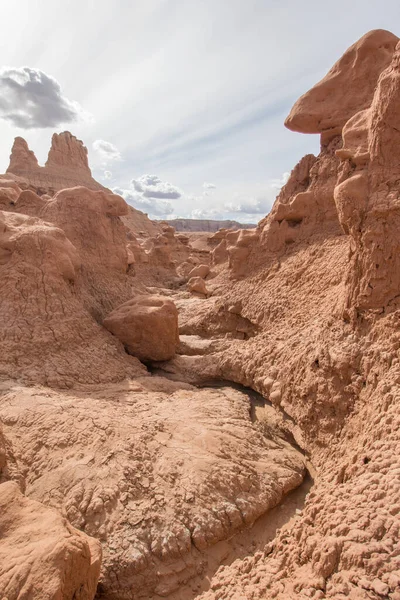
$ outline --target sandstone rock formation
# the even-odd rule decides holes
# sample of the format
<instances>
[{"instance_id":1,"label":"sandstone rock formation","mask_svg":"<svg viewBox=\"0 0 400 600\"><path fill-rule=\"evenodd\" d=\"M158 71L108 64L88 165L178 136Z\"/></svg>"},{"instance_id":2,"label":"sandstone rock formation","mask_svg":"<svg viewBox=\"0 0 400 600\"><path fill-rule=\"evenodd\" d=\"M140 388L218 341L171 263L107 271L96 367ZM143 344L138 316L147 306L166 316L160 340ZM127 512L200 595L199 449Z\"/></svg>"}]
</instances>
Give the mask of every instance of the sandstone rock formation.
<instances>
[{"instance_id":1,"label":"sandstone rock formation","mask_svg":"<svg viewBox=\"0 0 400 600\"><path fill-rule=\"evenodd\" d=\"M370 107L355 114L347 123L343 131L343 148L337 153L343 162L335 194L339 217L344 229L352 238L352 260L348 275L349 293L346 304L346 312L373 309L384 311L389 306L396 307L400 291L400 274L398 233L399 211L399 132L397 127L400 119L399 101L400 97L400 42L390 64L381 75Z\"/></svg>"},{"instance_id":2,"label":"sandstone rock formation","mask_svg":"<svg viewBox=\"0 0 400 600\"><path fill-rule=\"evenodd\" d=\"M194 277L200 277L204 279L209 274L210 270L210 269L209 265L205 264L200 264L195 267L189 272L188 276L189 278Z\"/></svg>"},{"instance_id":3,"label":"sandstone rock formation","mask_svg":"<svg viewBox=\"0 0 400 600\"><path fill-rule=\"evenodd\" d=\"M128 264L127 244L125 227L118 217L127 214L128 208L122 197L101 191L92 191L83 187L77 187L60 191L44 205L39 214L42 219L49 221L60 227L79 252L81 267L79 274L85 306L94 317L99 321L114 308L132 296L132 283L127 276Z\"/></svg>"},{"instance_id":4,"label":"sandstone rock formation","mask_svg":"<svg viewBox=\"0 0 400 600\"><path fill-rule=\"evenodd\" d=\"M24 598L39 598L45 600L93 600L100 572L101 556L101 548L100 543L75 529L56 511L23 496L15 482L0 483L0 530L1 534L0 553L0 596L9 600L18 600Z\"/></svg>"},{"instance_id":5,"label":"sandstone rock formation","mask_svg":"<svg viewBox=\"0 0 400 600\"><path fill-rule=\"evenodd\" d=\"M141 369L138 363L126 356L121 345L107 332L99 326L84 308L80 300L77 288L82 259L77 250L61 229L34 217L6 212L0 212L0 275L2 283L0 298L0 372L2 376L15 377L52 385L71 386L75 381L88 382L122 379L129 372L140 373Z\"/></svg>"},{"instance_id":6,"label":"sandstone rock formation","mask_svg":"<svg viewBox=\"0 0 400 600\"><path fill-rule=\"evenodd\" d=\"M396 35L384 30L375 30L369 32L349 48L324 78L296 102L285 122L286 126L291 130L305 133L339 133L347 121L357 112L370 106L377 82L381 72L390 64L398 39Z\"/></svg>"},{"instance_id":7,"label":"sandstone rock formation","mask_svg":"<svg viewBox=\"0 0 400 600\"><path fill-rule=\"evenodd\" d=\"M147 215L131 206L129 206L127 215L123 215L121 219L126 226L139 238L154 237L162 232L162 230L160 225L156 222L149 219Z\"/></svg>"},{"instance_id":8,"label":"sandstone rock formation","mask_svg":"<svg viewBox=\"0 0 400 600\"><path fill-rule=\"evenodd\" d=\"M199 276L192 276L191 278L189 273L188 288L188 289L191 293L198 294L199 294L203 296L207 296L208 295L208 291L206 285L206 284L203 278Z\"/></svg>"},{"instance_id":9,"label":"sandstone rock formation","mask_svg":"<svg viewBox=\"0 0 400 600\"><path fill-rule=\"evenodd\" d=\"M241 299L241 314L259 325L261 333L221 356L222 375L258 389L290 423L296 438L309 455L316 472L315 484L301 512L288 522L264 550L217 572L202 599L270 598L288 599L309 598L400 598L400 587L397 539L399 486L394 474L399 467L396 407L400 397L398 382L397 283L396 192L398 184L397 131L399 116L397 95L399 64L397 38L386 32L371 32L350 49L324 80L293 107L287 126L304 131L320 131L322 146L319 158L306 157L298 164L270 214L259 226L261 244L254 243L248 258L248 274L245 281L238 281L224 298ZM289 222L281 233L282 223L299 220L297 235L289 236ZM184 333L196 332L196 323L188 321ZM334 89L330 85L337 80L347 84ZM311 215L318 205L321 209L316 219ZM267 261L263 248L270 251ZM343 129L343 140L336 135ZM339 221L345 234L338 229Z\"/></svg>"},{"instance_id":10,"label":"sandstone rock formation","mask_svg":"<svg viewBox=\"0 0 400 600\"><path fill-rule=\"evenodd\" d=\"M39 196L29 181L10 174L0 178L1 217L0 244L0 375L0 493L6 479L18 481L28 498L59 511L72 525L101 541L104 557L97 596L106 600L172 600L313 599L394 600L400 599L399 500L400 444L399 225L400 45L395 35L377 30L361 38L332 69L327 77L295 104L286 124L294 130L321 132L321 154L307 155L297 164L270 212L255 229L192 234L179 238L168 224L144 236L120 222L128 212L122 197L80 187L61 191L53 197ZM303 481L306 467L310 474L301 505L288 514L283 501L269 519L269 511ZM207 277L206 293L191 296L190 287L202 274ZM165 306L175 306L179 313L179 347L175 308L167 311L170 321L162 316ZM151 373L124 349L152 364ZM81 589L92 589L89 571ZM28 163L33 159L21 144L21 153Z\"/></svg>"},{"instance_id":11,"label":"sandstone rock formation","mask_svg":"<svg viewBox=\"0 0 400 600\"><path fill-rule=\"evenodd\" d=\"M79 185L95 190L105 190L106 188L93 179L88 163L88 155L87 150L83 143L68 131L53 135L48 158L44 167L40 167L34 154L29 148L25 140L20 137L15 138L14 144L12 149L7 173L26 179L32 187L41 194L48 193L52 195L58 190Z\"/></svg>"},{"instance_id":12,"label":"sandstone rock formation","mask_svg":"<svg viewBox=\"0 0 400 600\"><path fill-rule=\"evenodd\" d=\"M175 354L179 343L178 322L178 312L173 302L160 296L148 296L136 296L123 304L109 314L104 320L104 326L122 342L129 353L146 362L151 361L163 361L171 359Z\"/></svg>"},{"instance_id":13,"label":"sandstone rock formation","mask_svg":"<svg viewBox=\"0 0 400 600\"><path fill-rule=\"evenodd\" d=\"M60 395L51 390L18 387L2 393L0 415L7 438L12 440L15 458L25 477L26 493L29 497L60 510L75 527L101 540L103 547L103 564L99 590L105 598L135 600L159 595L163 597L176 590L189 579L204 572L210 547L247 525L278 503L283 495L301 483L304 473L304 457L275 431L266 436L251 424L248 397L231 389L200 390L171 383L164 380L146 378L126 384L102 387L97 390ZM37 435L36 422L40 422L40 448Z\"/></svg>"},{"instance_id":14,"label":"sandstone rock formation","mask_svg":"<svg viewBox=\"0 0 400 600\"><path fill-rule=\"evenodd\" d=\"M8 167L7 171L15 174L35 172L39 167L37 159L33 151L30 150L25 139L21 137L16 137L11 151L9 167Z\"/></svg>"}]
</instances>

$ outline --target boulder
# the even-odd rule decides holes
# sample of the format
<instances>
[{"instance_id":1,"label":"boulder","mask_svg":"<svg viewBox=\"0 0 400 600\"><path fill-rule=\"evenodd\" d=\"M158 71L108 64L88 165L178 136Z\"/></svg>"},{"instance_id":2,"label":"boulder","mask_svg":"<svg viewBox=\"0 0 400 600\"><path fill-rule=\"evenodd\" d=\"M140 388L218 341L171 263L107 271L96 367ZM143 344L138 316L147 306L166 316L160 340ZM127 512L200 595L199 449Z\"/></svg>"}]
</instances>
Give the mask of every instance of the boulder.
<instances>
[{"instance_id":1,"label":"boulder","mask_svg":"<svg viewBox=\"0 0 400 600\"><path fill-rule=\"evenodd\" d=\"M189 278L196 277L200 277L204 279L205 279L210 272L210 268L209 265L205 264L200 264L191 270L189 274Z\"/></svg>"},{"instance_id":2,"label":"boulder","mask_svg":"<svg viewBox=\"0 0 400 600\"><path fill-rule=\"evenodd\" d=\"M1 535L0 554L0 597L9 600L21 600L31 598L47 600L93 600L95 594L101 566L101 547L99 542L74 528L55 510L23 496L15 482L0 483L0 531Z\"/></svg>"},{"instance_id":3,"label":"boulder","mask_svg":"<svg viewBox=\"0 0 400 600\"><path fill-rule=\"evenodd\" d=\"M200 294L206 296L208 295L208 291L204 280L202 277L196 276L190 278L187 285L188 285L188 290L192 293L196 294Z\"/></svg>"},{"instance_id":4,"label":"boulder","mask_svg":"<svg viewBox=\"0 0 400 600\"><path fill-rule=\"evenodd\" d=\"M160 296L149 296L137 296L126 302L110 313L104 320L104 326L122 342L126 348L127 352L143 361L163 361L171 359L175 355L179 343L178 322L178 314L175 304L170 300Z\"/></svg>"}]
</instances>

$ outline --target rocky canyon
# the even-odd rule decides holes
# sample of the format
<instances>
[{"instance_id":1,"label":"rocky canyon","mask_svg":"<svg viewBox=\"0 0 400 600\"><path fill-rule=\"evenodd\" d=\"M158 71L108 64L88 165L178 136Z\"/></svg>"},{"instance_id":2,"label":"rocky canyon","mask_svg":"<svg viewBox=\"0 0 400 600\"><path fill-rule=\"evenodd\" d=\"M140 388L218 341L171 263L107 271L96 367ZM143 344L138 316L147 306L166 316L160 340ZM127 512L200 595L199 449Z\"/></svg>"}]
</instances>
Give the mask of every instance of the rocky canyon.
<instances>
[{"instance_id":1,"label":"rocky canyon","mask_svg":"<svg viewBox=\"0 0 400 600\"><path fill-rule=\"evenodd\" d=\"M269 213L253 228L236 228L234 223L206 224L197 232L194 225L153 221L93 178L84 144L69 132L54 134L45 166L41 166L25 140L16 136L7 171L0 178L0 600L286 600L303 599L400 600L400 40L386 30L372 30L351 46L321 80L295 103L284 124L294 135L320 134L320 154L304 156L293 169Z\"/></svg>"}]
</instances>

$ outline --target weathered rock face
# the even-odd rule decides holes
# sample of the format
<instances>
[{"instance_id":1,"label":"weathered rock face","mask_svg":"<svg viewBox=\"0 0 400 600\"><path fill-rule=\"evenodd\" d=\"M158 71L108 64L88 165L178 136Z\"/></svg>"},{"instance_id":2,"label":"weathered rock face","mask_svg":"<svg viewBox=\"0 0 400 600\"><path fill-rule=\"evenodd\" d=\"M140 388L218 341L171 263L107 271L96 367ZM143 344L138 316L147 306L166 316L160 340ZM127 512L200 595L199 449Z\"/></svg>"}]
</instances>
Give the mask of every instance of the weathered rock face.
<instances>
[{"instance_id":1,"label":"weathered rock face","mask_svg":"<svg viewBox=\"0 0 400 600\"><path fill-rule=\"evenodd\" d=\"M99 593L110 600L138 600L174 592L191 577L203 573L209 548L247 525L279 502L282 496L301 482L304 474L304 457L273 430L267 437L251 423L249 402L246 396L231 389L201 390L169 382L162 378L146 379L77 394L60 395L51 390L39 391L18 386L3 395L0 410L6 436L13 441L14 454L21 469L26 475L26 493L33 498L62 511L73 525L101 540L103 545L103 564ZM40 447L38 443L37 422L40 422ZM37 573L47 574L38 564Z\"/></svg>"},{"instance_id":2,"label":"weathered rock face","mask_svg":"<svg viewBox=\"0 0 400 600\"><path fill-rule=\"evenodd\" d=\"M188 287L188 289L191 293L198 294L205 297L208 295L208 291L206 285L206 284L203 278L199 276L192 276L191 278L189 274Z\"/></svg>"},{"instance_id":3,"label":"weathered rock face","mask_svg":"<svg viewBox=\"0 0 400 600\"><path fill-rule=\"evenodd\" d=\"M60 134L53 134L52 139L51 146L45 166L48 168L57 168L71 170L77 170L78 176L91 177L91 171L88 162L88 154L87 149L80 140L79 140L69 132L65 132Z\"/></svg>"},{"instance_id":4,"label":"weathered rock face","mask_svg":"<svg viewBox=\"0 0 400 600\"><path fill-rule=\"evenodd\" d=\"M67 237L78 250L81 261L79 278L85 306L98 322L107 314L122 302L130 298L132 294L132 283L127 275L128 261L126 229L118 217L127 214L128 208L125 201L119 196L101 191L93 191L83 187L77 187L59 191L52 200L48 200L39 214L42 219L53 223L64 231Z\"/></svg>"},{"instance_id":5,"label":"weathered rock face","mask_svg":"<svg viewBox=\"0 0 400 600\"><path fill-rule=\"evenodd\" d=\"M0 210L13 210L16 202L19 197L21 193L21 189L14 181L5 179L0 179Z\"/></svg>"},{"instance_id":6,"label":"weathered rock face","mask_svg":"<svg viewBox=\"0 0 400 600\"><path fill-rule=\"evenodd\" d=\"M286 120L285 124L289 129L303 133L323 133L328 132L339 133L347 121L357 112L370 106L377 82L381 73L390 63L399 38L388 31L382 30L374 30L366 34L358 41L350 47L324 78L296 102Z\"/></svg>"},{"instance_id":7,"label":"weathered rock face","mask_svg":"<svg viewBox=\"0 0 400 600\"><path fill-rule=\"evenodd\" d=\"M400 45L398 45L390 65L381 75L370 108L359 112L347 123L343 131L344 146L339 155L343 162L340 176L335 192L335 196L339 214L343 227L352 237L352 259L348 274L348 294L346 309L351 317L353 311L368 309L384 310L392 303L395 308L400 292L400 244L398 236L400 221L400 162L399 146L400 100Z\"/></svg>"},{"instance_id":8,"label":"weathered rock face","mask_svg":"<svg viewBox=\"0 0 400 600\"><path fill-rule=\"evenodd\" d=\"M74 528L56 511L23 496L15 482L0 483L0 530L1 534L0 555L0 589L2 598L9 600L18 600L24 598L39 598L45 600L93 600L100 572L101 556L101 547L99 542Z\"/></svg>"},{"instance_id":9,"label":"weathered rock face","mask_svg":"<svg viewBox=\"0 0 400 600\"><path fill-rule=\"evenodd\" d=\"M248 257L246 277L224 288L226 301L241 301L241 314L259 325L259 335L226 350L219 364L221 376L251 386L268 398L291 426L296 439L308 451L317 475L302 512L288 522L263 552L219 570L202 600L233 600L237 598L276 598L280 600L339 598L400 598L400 586L397 535L399 528L399 485L395 474L399 469L399 414L400 386L398 317L399 269L398 220L400 47L397 38L386 32L371 32L349 49L324 80L295 104L287 123L289 127L303 132L322 132L322 151L318 158L305 157L296 168L269 215L261 224L261 243L253 246ZM279 230L286 220L301 218L300 229L288 244L286 229L280 235ZM196 324L187 319L183 327L186 334L197 333ZM208 322L216 311L209 306ZM345 235L337 230L339 221Z\"/></svg>"},{"instance_id":10,"label":"weathered rock face","mask_svg":"<svg viewBox=\"0 0 400 600\"><path fill-rule=\"evenodd\" d=\"M143 361L163 361L171 359L175 354L179 343L178 324L178 312L173 302L160 296L134 296L136 297L124 303L108 315L104 320L104 326L122 342L129 353Z\"/></svg>"},{"instance_id":11,"label":"weathered rock face","mask_svg":"<svg viewBox=\"0 0 400 600\"><path fill-rule=\"evenodd\" d=\"M15 139L10 158L10 163L6 172L26 179L31 187L41 195L45 193L52 195L59 190L80 185L95 190L105 190L106 188L93 179L88 163L88 155L87 150L83 143L67 131L62 133L53 135L52 142L47 161L44 167L39 166L37 159L23 138L19 137Z\"/></svg>"},{"instance_id":12,"label":"weathered rock face","mask_svg":"<svg viewBox=\"0 0 400 600\"><path fill-rule=\"evenodd\" d=\"M128 206L128 213L122 216L121 218L124 224L139 238L154 237L160 233L161 233L161 226L156 222L149 219L147 215L131 206Z\"/></svg>"},{"instance_id":13,"label":"weathered rock face","mask_svg":"<svg viewBox=\"0 0 400 600\"><path fill-rule=\"evenodd\" d=\"M210 269L209 265L205 264L200 264L195 267L189 272L188 277L200 277L204 279L210 273Z\"/></svg>"},{"instance_id":14,"label":"weathered rock face","mask_svg":"<svg viewBox=\"0 0 400 600\"><path fill-rule=\"evenodd\" d=\"M282 189L269 215L259 223L260 242L267 252L272 252L274 256L287 253L293 243L299 243L308 239L314 234L318 234L321 238L339 234L340 228L334 197L339 161L335 154L336 149L341 147L341 136L334 136L327 144L322 147L319 156L307 155L301 160L292 172L289 181Z\"/></svg>"},{"instance_id":15,"label":"weathered rock face","mask_svg":"<svg viewBox=\"0 0 400 600\"><path fill-rule=\"evenodd\" d=\"M34 171L39 168L39 164L35 155L29 148L27 142L21 137L16 137L11 151L9 167L8 167L7 171L17 174L20 172L27 172Z\"/></svg>"},{"instance_id":16,"label":"weathered rock face","mask_svg":"<svg viewBox=\"0 0 400 600\"><path fill-rule=\"evenodd\" d=\"M253 231L222 231L211 237L209 246L191 234L180 240L168 225L159 234L142 241L118 221L127 209L121 198L93 191L65 190L51 199L22 190L23 181L0 182L6 210L39 212L51 224L23 214L3 213L0 237L0 375L53 385L80 385L64 394L48 388L25 388L17 382L1 384L0 482L11 477L21 482L30 497L59 509L74 524L102 541L105 557L98 595L110 600L133 600L170 595L173 599L235 600L239 598L393 600L400 598L399 554L400 390L399 279L400 49L391 33L371 32L351 48L322 82L295 105L288 123L293 129L321 131L321 153L300 160L270 213ZM246 560L227 561L214 575L207 570L211 555L219 565L233 534L279 502L283 494L300 483L304 472L304 457L286 442L288 432L305 451L315 482L303 505L256 555L250 538ZM212 247L214 253L205 293L194 298L185 284L191 270L205 266ZM230 389L197 389L190 384L216 385L216 381L231 380L257 391L270 402L250 405L244 393ZM123 350L123 344L144 360L160 361L165 339L171 346L155 368L166 376L149 375ZM182 339L176 357L176 311L168 333L162 309L173 298L178 309ZM106 314L112 320L118 340L101 325ZM263 427L256 414L260 405L269 416ZM149 293L163 296L149 307ZM130 288L134 268L139 282ZM198 574L204 595L193 579Z\"/></svg>"},{"instance_id":17,"label":"weathered rock face","mask_svg":"<svg viewBox=\"0 0 400 600\"><path fill-rule=\"evenodd\" d=\"M71 386L75 381L88 382L122 379L128 372L132 374L142 372L139 364L125 354L121 345L107 332L94 321L81 304L78 283L81 261L77 250L61 229L34 217L6 212L0 213L0 276L2 284L0 298L0 375L10 377L17 377L30 382L38 382L56 386Z\"/></svg>"}]
</instances>

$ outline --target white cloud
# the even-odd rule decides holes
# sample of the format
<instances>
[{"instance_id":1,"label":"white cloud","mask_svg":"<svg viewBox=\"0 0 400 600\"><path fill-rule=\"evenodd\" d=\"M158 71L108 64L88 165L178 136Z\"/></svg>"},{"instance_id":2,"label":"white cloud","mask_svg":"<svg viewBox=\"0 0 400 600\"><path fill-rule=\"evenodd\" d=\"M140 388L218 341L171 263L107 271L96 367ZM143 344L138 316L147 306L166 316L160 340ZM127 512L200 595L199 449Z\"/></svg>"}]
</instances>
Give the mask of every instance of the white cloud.
<instances>
[{"instance_id":1,"label":"white cloud","mask_svg":"<svg viewBox=\"0 0 400 600\"><path fill-rule=\"evenodd\" d=\"M167 200L154 197L150 198L145 196L144 193L139 191L132 185L131 189L125 189L117 187L113 189L113 192L122 196L126 201L129 204L135 208L148 214L150 218L156 218L170 216L174 213L174 209L172 203Z\"/></svg>"},{"instance_id":2,"label":"white cloud","mask_svg":"<svg viewBox=\"0 0 400 600\"><path fill-rule=\"evenodd\" d=\"M95 151L104 163L107 163L118 160L121 160L121 155L119 151L113 143L104 140L98 139L93 142L92 146Z\"/></svg>"},{"instance_id":3,"label":"white cloud","mask_svg":"<svg viewBox=\"0 0 400 600\"><path fill-rule=\"evenodd\" d=\"M60 85L57 80L40 70L27 67L19 67L15 68L3 67L0 71L0 118L19 128L24 129L55 127L65 124L87 119L89 115L85 113L78 103L70 100L63 95Z\"/></svg>"},{"instance_id":4,"label":"white cloud","mask_svg":"<svg viewBox=\"0 0 400 600\"><path fill-rule=\"evenodd\" d=\"M177 200L182 197L183 193L179 188L167 182L163 181L158 177L154 175L144 175L139 178L131 180L131 185L135 191L142 195L144 198Z\"/></svg>"},{"instance_id":5,"label":"white cloud","mask_svg":"<svg viewBox=\"0 0 400 600\"><path fill-rule=\"evenodd\" d=\"M218 220L223 218L223 214L217 209L204 209L198 208L200 209L195 209L190 212L189 218L198 219L207 219L209 220L216 219Z\"/></svg>"},{"instance_id":6,"label":"white cloud","mask_svg":"<svg viewBox=\"0 0 400 600\"><path fill-rule=\"evenodd\" d=\"M225 210L230 213L243 213L249 215L265 215L269 212L270 204L270 200L267 198L250 199L252 198L237 202L229 202L224 205Z\"/></svg>"},{"instance_id":7,"label":"white cloud","mask_svg":"<svg viewBox=\"0 0 400 600\"><path fill-rule=\"evenodd\" d=\"M217 186L216 185L212 183L204 182L203 184L203 188L206 190L212 190L216 189Z\"/></svg>"},{"instance_id":8,"label":"white cloud","mask_svg":"<svg viewBox=\"0 0 400 600\"><path fill-rule=\"evenodd\" d=\"M290 172L286 172L282 175L281 179L271 180L270 185L270 187L279 191L288 181L290 177Z\"/></svg>"},{"instance_id":9,"label":"white cloud","mask_svg":"<svg viewBox=\"0 0 400 600\"><path fill-rule=\"evenodd\" d=\"M105 171L104 171L103 175L103 179L108 180L110 180L112 177L112 172L107 170Z\"/></svg>"},{"instance_id":10,"label":"white cloud","mask_svg":"<svg viewBox=\"0 0 400 600\"><path fill-rule=\"evenodd\" d=\"M258 215L264 215L268 214L275 199L280 190L287 182L290 176L290 172L284 172L280 179L271 179L265 187L265 191L256 197L251 197L244 195L238 195L234 201L226 202L224 206L225 211L236 214L243 214L254 217Z\"/></svg>"},{"instance_id":11,"label":"white cloud","mask_svg":"<svg viewBox=\"0 0 400 600\"><path fill-rule=\"evenodd\" d=\"M221 2L206 0L199 2L174 1L174 11L168 10L165 0L123 2L110 20L109 0L93 0L97 10L88 10L88 3L80 0L58 3L53 0L19 0L17 11L13 2L2 2L2 65L24 65L26 61L52 75L62 86L62 96L75 100L96 116L96 129L78 120L71 131L91 149L95 139L110 140L123 154L123 160L104 165L93 151L93 167L100 175L108 168L113 174L113 184L129 189L128 182L134 174L157 173L164 181L175 182L186 192L196 195L198 201L188 207L185 194L173 202L174 213L189 213L194 209L225 211L226 202L243 206L263 198L267 182L290 170L304 154L319 152L319 137L296 134L285 129L283 123L294 101L323 76L349 45L370 29L378 27L389 29L399 22L400 10L398 0L386 0L384 12L378 0L353 0L352 9L357 18L342 20L347 0L336 0L327 21L325 4L317 0L308 0L306 12L302 4L291 0L287 3L260 0ZM0 171L6 169L15 132L14 121L0 119ZM41 162L46 160L51 130L30 129L25 136ZM202 187L204 182L211 182L217 186L213 192ZM237 219L247 219L246 212L235 213ZM71 45L71 30L79 42ZM267 57L262 69L258 57ZM140 24L132 36L132 23ZM107 33L108 44L98 31ZM54 27L54 22L63 23L63 27ZM82 56L87 68L82 69Z\"/></svg>"}]
</instances>

